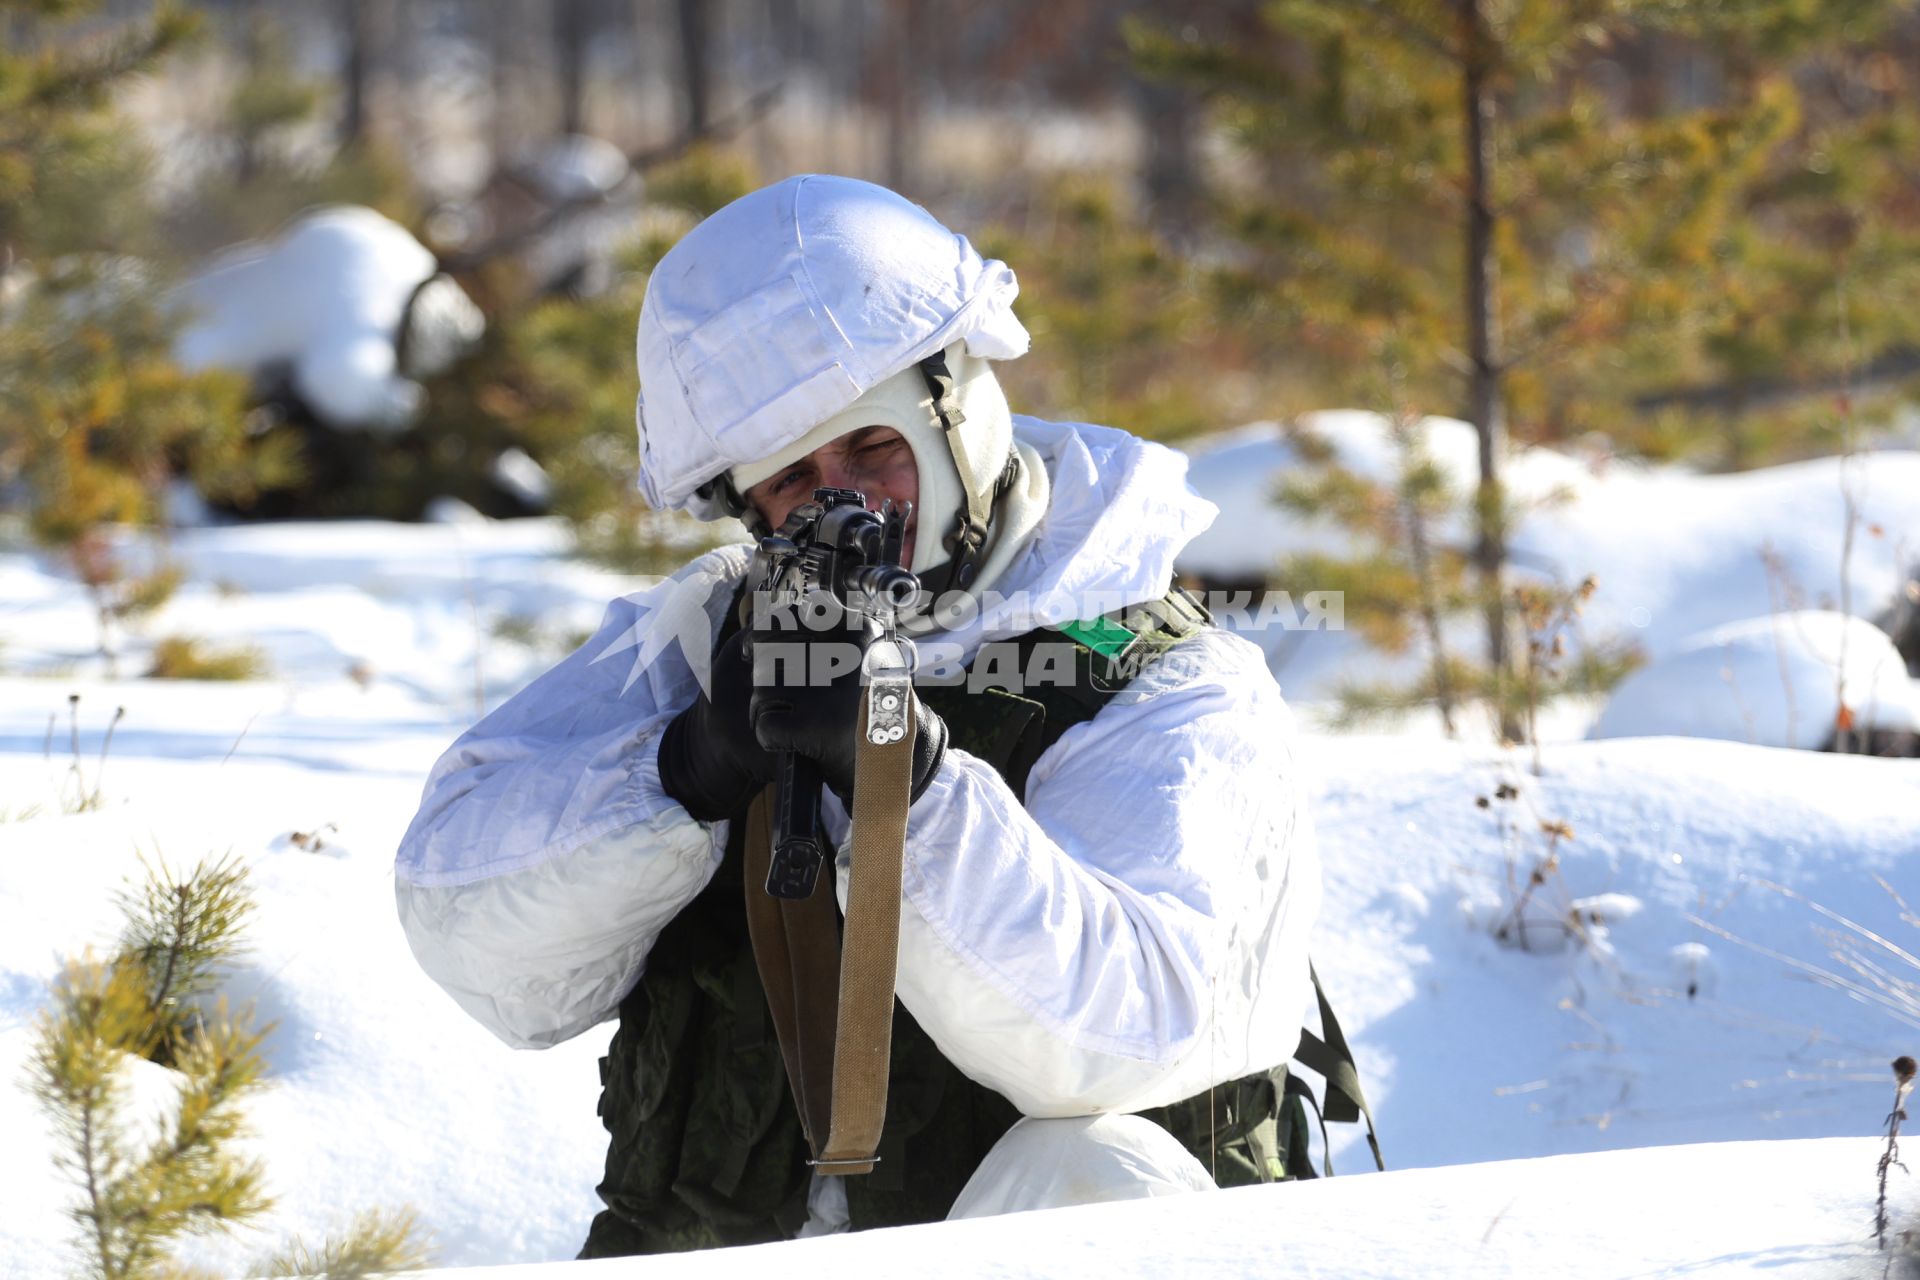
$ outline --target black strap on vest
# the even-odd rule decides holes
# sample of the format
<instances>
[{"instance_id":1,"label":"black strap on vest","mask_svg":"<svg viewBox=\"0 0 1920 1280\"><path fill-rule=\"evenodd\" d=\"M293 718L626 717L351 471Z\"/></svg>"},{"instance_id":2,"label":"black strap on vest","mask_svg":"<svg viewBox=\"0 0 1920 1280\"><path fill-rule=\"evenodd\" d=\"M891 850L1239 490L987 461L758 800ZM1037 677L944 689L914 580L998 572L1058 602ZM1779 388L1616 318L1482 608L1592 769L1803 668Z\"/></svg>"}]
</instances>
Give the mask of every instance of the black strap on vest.
<instances>
[{"instance_id":1,"label":"black strap on vest","mask_svg":"<svg viewBox=\"0 0 1920 1280\"><path fill-rule=\"evenodd\" d=\"M1364 1116L1368 1145L1378 1170L1384 1171L1385 1167L1373 1118L1362 1088L1353 1055L1317 974L1310 963L1310 971L1320 1017L1321 1036L1304 1027L1294 1056L1296 1061L1321 1075L1327 1084L1324 1104L1317 1109L1324 1139L1325 1122L1358 1123ZM1332 1173L1330 1156L1326 1172Z\"/></svg>"}]
</instances>

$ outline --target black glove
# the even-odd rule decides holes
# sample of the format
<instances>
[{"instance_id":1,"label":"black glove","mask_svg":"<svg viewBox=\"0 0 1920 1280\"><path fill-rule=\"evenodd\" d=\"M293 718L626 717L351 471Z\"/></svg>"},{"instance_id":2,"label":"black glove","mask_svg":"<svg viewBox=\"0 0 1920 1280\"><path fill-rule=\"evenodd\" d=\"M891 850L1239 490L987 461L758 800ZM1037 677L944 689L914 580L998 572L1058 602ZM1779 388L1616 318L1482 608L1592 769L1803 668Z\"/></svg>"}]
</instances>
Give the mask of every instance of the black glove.
<instances>
[{"instance_id":1,"label":"black glove","mask_svg":"<svg viewBox=\"0 0 1920 1280\"><path fill-rule=\"evenodd\" d=\"M751 716L758 743L771 752L790 751L815 761L824 783L850 807L863 692L859 658L880 634L877 625L868 620L822 630L768 631L757 636ZM920 798L944 756L948 734L944 721L915 696L916 727L909 800ZM808 673L818 677L829 671L836 672L830 680L808 682Z\"/></svg>"},{"instance_id":2,"label":"black glove","mask_svg":"<svg viewBox=\"0 0 1920 1280\"><path fill-rule=\"evenodd\" d=\"M755 740L749 709L754 693L750 635L744 630L731 637L714 655L710 693L702 692L695 702L671 721L663 735L658 756L662 788L698 820L710 822L737 817L774 775L774 757Z\"/></svg>"}]
</instances>

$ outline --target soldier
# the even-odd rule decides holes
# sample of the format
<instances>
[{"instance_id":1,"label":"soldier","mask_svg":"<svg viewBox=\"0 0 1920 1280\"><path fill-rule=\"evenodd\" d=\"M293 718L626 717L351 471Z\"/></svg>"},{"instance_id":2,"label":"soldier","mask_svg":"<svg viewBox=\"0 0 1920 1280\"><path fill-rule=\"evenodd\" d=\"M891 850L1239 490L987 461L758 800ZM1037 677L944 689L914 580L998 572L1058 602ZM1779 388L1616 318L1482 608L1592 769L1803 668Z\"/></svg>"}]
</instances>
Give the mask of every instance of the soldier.
<instances>
[{"instance_id":1,"label":"soldier","mask_svg":"<svg viewBox=\"0 0 1920 1280\"><path fill-rule=\"evenodd\" d=\"M1321 889L1289 713L1256 648L1215 628L1172 584L1174 558L1216 513L1185 485L1183 456L1109 428L1013 416L991 366L1026 351L1013 273L895 193L851 179L803 175L743 197L694 228L655 268L639 318L641 487L650 503L769 532L823 485L912 506L904 555L933 600L915 619L924 650L948 654L949 675L980 675L984 651L1020 657L1047 643L1070 654L1041 680L920 683L903 872L892 1067L879 1165L858 1178L813 1171L744 923L741 816L783 750L814 759L829 784L822 819L844 849L856 697L755 688L738 606L753 548L730 546L700 556L644 601L616 600L596 638L461 737L437 764L397 860L398 910L418 961L461 1005L511 1045L544 1048L620 1016L602 1071L601 1114L612 1137L599 1214L582 1257L665 1251L1276 1179L1299 1167L1305 1151L1284 1120L1284 1085L1311 988L1306 948Z\"/></svg>"}]
</instances>

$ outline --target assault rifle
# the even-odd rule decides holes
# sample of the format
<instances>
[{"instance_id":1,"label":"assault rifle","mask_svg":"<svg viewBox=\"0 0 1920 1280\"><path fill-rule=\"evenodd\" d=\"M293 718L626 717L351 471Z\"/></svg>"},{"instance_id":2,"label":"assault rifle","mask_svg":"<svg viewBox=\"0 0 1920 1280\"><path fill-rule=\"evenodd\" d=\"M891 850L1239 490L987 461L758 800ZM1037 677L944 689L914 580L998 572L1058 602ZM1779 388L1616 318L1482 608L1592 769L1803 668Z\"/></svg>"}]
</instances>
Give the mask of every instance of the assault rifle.
<instances>
[{"instance_id":1,"label":"assault rifle","mask_svg":"<svg viewBox=\"0 0 1920 1280\"><path fill-rule=\"evenodd\" d=\"M871 687L872 708L869 723L860 729L876 742L897 741L905 735L911 688L910 646L895 640L894 631L899 612L918 597L920 580L900 564L906 520L911 509L886 502L879 513L868 511L864 494L851 489L819 488L810 501L795 509L777 532L762 539L755 559L756 577L765 598L757 603L800 616L810 594L826 593L852 618L871 618L881 626L884 637L869 647L862 663ZM796 901L812 895L826 848L820 829L821 776L812 760L784 751L777 759L773 855L766 884L768 895Z\"/></svg>"}]
</instances>

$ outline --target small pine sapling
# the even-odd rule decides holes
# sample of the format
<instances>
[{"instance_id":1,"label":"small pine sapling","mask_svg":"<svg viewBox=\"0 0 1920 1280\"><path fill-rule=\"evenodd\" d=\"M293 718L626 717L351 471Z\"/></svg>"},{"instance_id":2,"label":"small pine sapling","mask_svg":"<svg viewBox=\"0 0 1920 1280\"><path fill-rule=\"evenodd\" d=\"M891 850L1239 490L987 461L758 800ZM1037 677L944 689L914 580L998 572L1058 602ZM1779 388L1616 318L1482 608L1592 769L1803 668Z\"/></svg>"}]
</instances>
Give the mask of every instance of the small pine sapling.
<instances>
[{"instance_id":1,"label":"small pine sapling","mask_svg":"<svg viewBox=\"0 0 1920 1280\"><path fill-rule=\"evenodd\" d=\"M70 1213L81 1231L88 1275L99 1280L143 1280L170 1272L170 1246L182 1236L232 1228L269 1208L261 1164L235 1155L232 1146L245 1130L240 1104L262 1085L264 1063L258 1051L265 1034L223 1006L173 1043L172 1063L181 1076L178 1096L150 1134L131 1117L129 1058L149 1056L172 1033L154 1018L148 975L141 965L126 958L112 963L84 960L68 967L40 1021L31 1066L32 1091L53 1117L62 1148L57 1162L85 1193Z\"/></svg>"},{"instance_id":2,"label":"small pine sapling","mask_svg":"<svg viewBox=\"0 0 1920 1280\"><path fill-rule=\"evenodd\" d=\"M200 1003L214 990L221 970L246 953L242 932L255 907L246 887L247 871L230 855L210 864L202 863L183 879L164 866L153 868L137 891L123 891L117 899L128 921L119 945L124 961L145 978L146 1001L155 1033L144 1055L171 1066L174 1053L189 1040L200 1019Z\"/></svg>"},{"instance_id":3,"label":"small pine sapling","mask_svg":"<svg viewBox=\"0 0 1920 1280\"><path fill-rule=\"evenodd\" d=\"M1340 591L1347 617L1371 645L1391 655L1405 654L1419 643L1426 654L1423 672L1409 683L1350 683L1339 689L1339 719L1352 726L1430 706L1438 711L1447 736L1457 736L1457 711L1461 700L1484 682L1472 665L1450 652L1444 638L1444 621L1476 603L1466 556L1436 535L1458 500L1428 447L1426 424L1415 412L1404 408L1383 420L1392 454L1391 474L1374 480L1341 463L1333 443L1298 422L1290 426L1287 437L1303 465L1289 470L1274 493L1279 506L1302 516L1331 520L1354 537L1354 549L1346 555L1303 553L1290 556L1279 566L1280 581Z\"/></svg>"},{"instance_id":4,"label":"small pine sapling","mask_svg":"<svg viewBox=\"0 0 1920 1280\"><path fill-rule=\"evenodd\" d=\"M198 866L183 878L150 867L143 887L118 897L127 919L120 950L110 963L86 958L69 966L40 1017L29 1084L52 1118L61 1147L56 1162L83 1192L73 1216L88 1276L98 1280L181 1280L190 1275L171 1255L180 1239L243 1225L270 1208L263 1164L234 1152L246 1129L241 1105L265 1085L262 1046L272 1027L255 1028L249 1012L234 1013L214 991L219 971L245 952L240 930L253 911L244 869L229 857ZM295 1239L249 1274L353 1280L423 1267L431 1260L409 1210L366 1213L315 1248ZM157 1123L136 1120L135 1071L166 1068L175 1076L171 1101Z\"/></svg>"}]
</instances>

